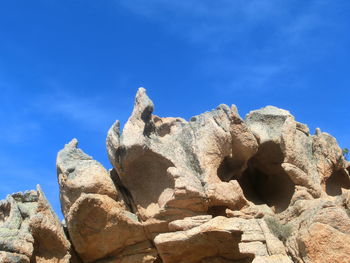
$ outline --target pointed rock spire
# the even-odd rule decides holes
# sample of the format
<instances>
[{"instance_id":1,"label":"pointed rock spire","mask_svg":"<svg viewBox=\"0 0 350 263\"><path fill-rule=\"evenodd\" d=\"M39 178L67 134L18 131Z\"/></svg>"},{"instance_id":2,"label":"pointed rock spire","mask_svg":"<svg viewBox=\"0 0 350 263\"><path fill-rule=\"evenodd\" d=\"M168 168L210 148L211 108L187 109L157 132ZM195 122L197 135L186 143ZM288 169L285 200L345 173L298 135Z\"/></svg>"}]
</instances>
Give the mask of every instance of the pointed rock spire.
<instances>
[{"instance_id":1,"label":"pointed rock spire","mask_svg":"<svg viewBox=\"0 0 350 263\"><path fill-rule=\"evenodd\" d=\"M154 107L154 105L150 98L147 96L146 91L147 90L142 87L141 86L138 90L135 98L134 107L131 118L135 118L144 120L145 121L149 120L153 111Z\"/></svg>"},{"instance_id":2,"label":"pointed rock spire","mask_svg":"<svg viewBox=\"0 0 350 263\"><path fill-rule=\"evenodd\" d=\"M119 155L117 154L117 150L120 145L120 123L118 119L111 127L108 132L106 140L106 145L108 157L111 163L114 168L117 168L119 160L118 162L118 159Z\"/></svg>"}]
</instances>

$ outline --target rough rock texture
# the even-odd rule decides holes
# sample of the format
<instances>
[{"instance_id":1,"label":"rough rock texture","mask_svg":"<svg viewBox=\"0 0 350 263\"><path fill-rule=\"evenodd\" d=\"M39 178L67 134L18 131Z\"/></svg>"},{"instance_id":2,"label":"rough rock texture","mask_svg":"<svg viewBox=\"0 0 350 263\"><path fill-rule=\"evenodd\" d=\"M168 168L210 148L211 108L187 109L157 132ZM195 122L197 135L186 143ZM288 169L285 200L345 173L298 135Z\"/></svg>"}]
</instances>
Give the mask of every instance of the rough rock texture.
<instances>
[{"instance_id":1,"label":"rough rock texture","mask_svg":"<svg viewBox=\"0 0 350 263\"><path fill-rule=\"evenodd\" d=\"M72 256L71 245L66 236L63 228L56 215L52 210L39 186L36 191L30 191L23 193L17 193L10 195L4 200L0 202L0 262L16 262L20 263L29 262L41 263L58 262L66 263L71 262L79 262Z\"/></svg>"},{"instance_id":2,"label":"rough rock texture","mask_svg":"<svg viewBox=\"0 0 350 263\"><path fill-rule=\"evenodd\" d=\"M153 104L141 87L137 93L133 112L121 134L118 121L109 130L107 138L107 151L112 164L119 176L121 183L128 189L137 208L137 212L142 221L156 218L160 220L170 221L188 216L193 216L206 213L212 207L225 206L232 209L239 209L249 204L236 180L246 168L248 160L254 155L258 147L256 139L235 110L225 105L221 105L216 109L194 117L188 122L180 118L161 118L152 114L153 110Z\"/></svg>"},{"instance_id":3,"label":"rough rock texture","mask_svg":"<svg viewBox=\"0 0 350 263\"><path fill-rule=\"evenodd\" d=\"M99 259L117 258L122 257L124 250L133 250L129 247L136 246L141 246L137 251L139 258L143 257L155 259L157 254L152 247L152 245L148 239L142 225L138 220L136 215L127 210L127 206L108 172L101 164L94 160L77 147L77 140L75 139L68 144L58 153L57 162L58 177L61 191L61 196L62 210L66 220L69 235L76 251L84 262L93 262ZM154 262L148 259L149 262Z\"/></svg>"},{"instance_id":4,"label":"rough rock texture","mask_svg":"<svg viewBox=\"0 0 350 263\"><path fill-rule=\"evenodd\" d=\"M312 135L306 125L296 121L290 112L270 106L250 112L243 121L235 106L219 105L216 109L193 117L188 121L181 118L163 118L152 114L154 106L144 89L140 88L136 95L133 112L122 130L117 120L108 131L106 143L108 156L113 168L108 171L98 162L78 148L78 143L75 138L59 152L57 158L57 171L62 211L66 222L62 225L52 211L41 190L9 195L6 200L0 202L0 262L83 262L106 263L274 263L350 263L350 163L345 160L335 138L319 129Z\"/></svg>"}]
</instances>

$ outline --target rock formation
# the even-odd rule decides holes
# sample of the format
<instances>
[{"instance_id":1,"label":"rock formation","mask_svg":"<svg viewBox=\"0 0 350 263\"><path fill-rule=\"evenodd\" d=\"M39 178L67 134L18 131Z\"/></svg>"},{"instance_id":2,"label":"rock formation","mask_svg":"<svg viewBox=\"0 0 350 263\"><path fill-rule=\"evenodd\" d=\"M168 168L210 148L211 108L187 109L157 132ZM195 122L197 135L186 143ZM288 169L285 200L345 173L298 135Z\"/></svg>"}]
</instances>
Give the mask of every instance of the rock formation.
<instances>
[{"instance_id":1,"label":"rock formation","mask_svg":"<svg viewBox=\"0 0 350 263\"><path fill-rule=\"evenodd\" d=\"M75 259L74 251L57 216L52 210L39 186L36 191L28 191L24 193L17 193L10 195L4 200L0 202L0 262L23 263L58 262L66 263L71 262Z\"/></svg>"},{"instance_id":2,"label":"rock formation","mask_svg":"<svg viewBox=\"0 0 350 263\"><path fill-rule=\"evenodd\" d=\"M332 136L317 129L315 134L311 135L307 126L299 122L287 111L270 106L250 112L243 121L235 106L219 105L216 109L193 117L188 121L181 118L162 118L152 114L154 105L141 87L137 93L132 114L122 130L117 120L108 131L106 142L108 156L113 168L108 171L98 162L78 148L78 143L75 138L59 152L57 158L57 168L61 205L65 223L61 224L47 202L41 190L12 194L0 203L0 262L40 262L153 263L292 263L345 263L350 262L350 191L349 164L342 155L342 151Z\"/></svg>"}]
</instances>

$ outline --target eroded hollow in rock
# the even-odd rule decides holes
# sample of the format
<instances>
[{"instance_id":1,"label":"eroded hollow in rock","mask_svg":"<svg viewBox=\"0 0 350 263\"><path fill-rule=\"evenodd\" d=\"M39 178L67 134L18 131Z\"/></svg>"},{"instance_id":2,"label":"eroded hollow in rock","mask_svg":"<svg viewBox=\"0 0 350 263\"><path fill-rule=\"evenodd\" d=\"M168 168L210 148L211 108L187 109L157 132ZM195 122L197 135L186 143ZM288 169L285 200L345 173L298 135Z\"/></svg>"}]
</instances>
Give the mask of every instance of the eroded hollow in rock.
<instances>
[{"instance_id":1,"label":"eroded hollow in rock","mask_svg":"<svg viewBox=\"0 0 350 263\"><path fill-rule=\"evenodd\" d=\"M3 202L5 203L0 203L0 226L6 221L10 214L11 210L11 204L8 202Z\"/></svg>"},{"instance_id":2,"label":"eroded hollow in rock","mask_svg":"<svg viewBox=\"0 0 350 263\"><path fill-rule=\"evenodd\" d=\"M127 176L124 179L126 183L125 186L129 189L134 200L136 204L142 206L140 207L146 208L152 203L157 203L160 196L164 190L169 188L174 189L174 180L167 173L167 169L172 166L174 166L173 163L160 155L151 151L146 151L140 155L137 159L133 160L130 164L128 164L124 171Z\"/></svg>"},{"instance_id":3,"label":"eroded hollow in rock","mask_svg":"<svg viewBox=\"0 0 350 263\"><path fill-rule=\"evenodd\" d=\"M226 216L226 209L229 207L225 206L212 206L208 208L207 214L213 216L213 217L222 216Z\"/></svg>"},{"instance_id":4,"label":"eroded hollow in rock","mask_svg":"<svg viewBox=\"0 0 350 263\"><path fill-rule=\"evenodd\" d=\"M333 172L331 176L326 180L326 193L329 195L334 196L341 195L342 193L342 188L346 189L350 189L350 180L349 176L346 172L342 170L338 170L338 171Z\"/></svg>"},{"instance_id":5,"label":"eroded hollow in rock","mask_svg":"<svg viewBox=\"0 0 350 263\"><path fill-rule=\"evenodd\" d=\"M218 169L217 170L217 174L221 181L227 182L233 179L237 179L240 169L243 166L242 161L233 159L231 156L226 156L221 163Z\"/></svg>"},{"instance_id":6,"label":"eroded hollow in rock","mask_svg":"<svg viewBox=\"0 0 350 263\"><path fill-rule=\"evenodd\" d=\"M274 207L276 212L281 212L287 208L294 193L295 189L295 185L281 167L281 163L283 162L283 154L278 144L271 142L267 142L260 145L257 154L249 160L247 169L238 180L246 198L256 204L266 204L271 207Z\"/></svg>"}]
</instances>

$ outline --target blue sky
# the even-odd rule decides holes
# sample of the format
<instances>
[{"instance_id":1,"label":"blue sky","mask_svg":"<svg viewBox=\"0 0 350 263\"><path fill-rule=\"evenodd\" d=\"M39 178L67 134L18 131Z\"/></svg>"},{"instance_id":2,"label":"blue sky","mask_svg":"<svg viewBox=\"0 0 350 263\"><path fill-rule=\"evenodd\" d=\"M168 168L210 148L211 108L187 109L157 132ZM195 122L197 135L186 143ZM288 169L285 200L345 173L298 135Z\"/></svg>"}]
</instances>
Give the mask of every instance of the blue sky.
<instances>
[{"instance_id":1,"label":"blue sky","mask_svg":"<svg viewBox=\"0 0 350 263\"><path fill-rule=\"evenodd\" d=\"M221 103L236 104L242 116L251 110L268 105L273 105L289 110L296 116L297 120L308 124L312 131L317 127L335 136L342 147L350 147L349 89L350 85L350 2L333 0L304 1L300 0L215 0L191 0L181 1L159 0L69 0L12 0L0 2L0 175L0 199L13 192L34 188L37 183L41 184L55 210L59 212L58 189L55 166L56 153L70 140L76 136L82 149L110 169L105 148L105 139L108 128L117 118L124 124L131 112L134 96L139 86L144 86L155 105L155 114L162 116L177 116L188 118L214 108Z\"/></svg>"}]
</instances>

